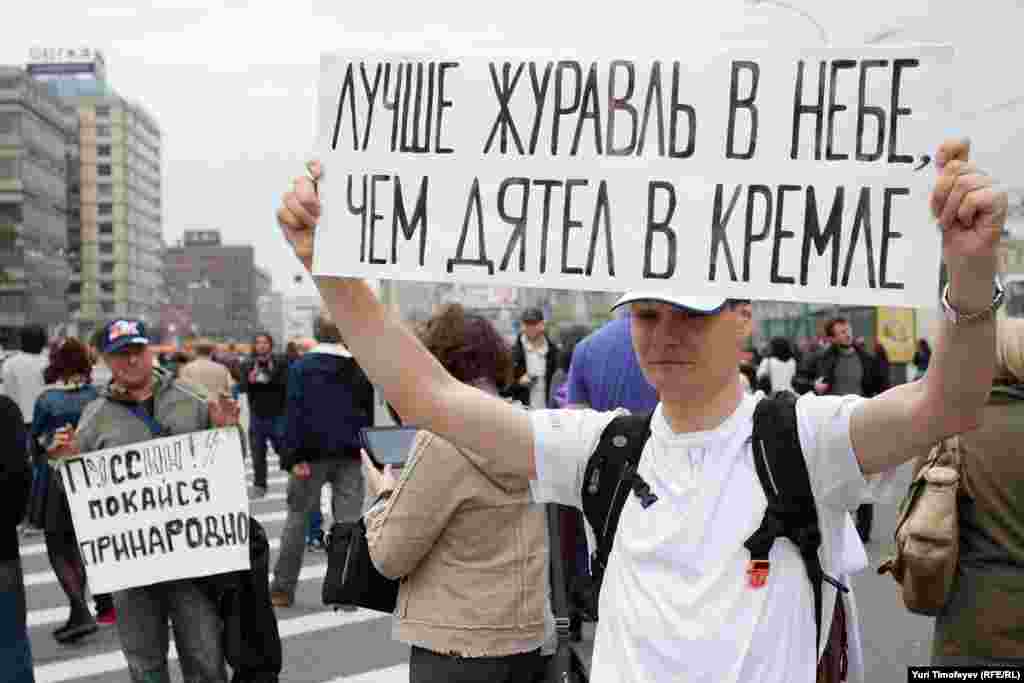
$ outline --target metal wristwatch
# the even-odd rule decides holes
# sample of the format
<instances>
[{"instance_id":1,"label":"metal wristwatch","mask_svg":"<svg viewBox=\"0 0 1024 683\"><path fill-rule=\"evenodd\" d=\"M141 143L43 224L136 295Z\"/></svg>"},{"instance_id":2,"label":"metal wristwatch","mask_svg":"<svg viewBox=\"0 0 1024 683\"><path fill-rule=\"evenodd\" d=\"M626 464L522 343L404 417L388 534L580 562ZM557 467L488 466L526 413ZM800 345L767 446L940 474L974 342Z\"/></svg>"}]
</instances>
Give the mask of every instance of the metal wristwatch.
<instances>
[{"instance_id":1,"label":"metal wristwatch","mask_svg":"<svg viewBox=\"0 0 1024 683\"><path fill-rule=\"evenodd\" d=\"M947 320L955 326L960 326L984 320L991 318L1004 302L1005 296L1005 289L997 274L994 280L994 292L992 301L989 307L980 311L969 313L963 313L955 309L949 301L949 283L944 287L940 301L943 312Z\"/></svg>"}]
</instances>

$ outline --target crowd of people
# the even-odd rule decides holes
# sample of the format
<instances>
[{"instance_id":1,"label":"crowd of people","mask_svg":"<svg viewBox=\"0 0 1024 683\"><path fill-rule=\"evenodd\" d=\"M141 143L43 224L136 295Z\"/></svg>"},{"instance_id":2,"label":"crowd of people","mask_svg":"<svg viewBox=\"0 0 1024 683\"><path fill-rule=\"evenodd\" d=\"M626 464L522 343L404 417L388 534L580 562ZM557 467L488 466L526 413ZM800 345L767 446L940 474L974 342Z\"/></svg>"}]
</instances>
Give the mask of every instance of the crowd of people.
<instances>
[{"instance_id":1,"label":"crowd of people","mask_svg":"<svg viewBox=\"0 0 1024 683\"><path fill-rule=\"evenodd\" d=\"M400 580L392 637L410 646L410 681L546 682L558 639L549 570L556 553L568 569L570 633L578 639L582 620L597 620L590 681L864 681L859 621L849 577L867 564L863 544L871 538L871 502L891 497L895 469L950 435L962 435L968 498L960 504L960 564L954 589L936 624L932 655L936 664L1024 666L1024 461L1024 321L999 319L995 250L1005 218L1006 196L970 161L966 144L950 140L939 149L930 210L943 232L945 263L951 277L933 347L918 343L915 380L894 382L883 346L867 350L845 318L834 318L822 329L827 342L804 350L779 337L751 355L752 302L711 295L625 293L611 319L597 329L550 329L540 308L522 310L520 333L509 344L487 319L449 303L415 328L394 317L363 280L314 277L328 313L317 321L313 348L289 343L284 354L275 353L273 337L261 332L246 358L198 345L195 357L156 358L144 323L130 319L111 320L92 340L62 339L48 345L45 329L25 328L21 353L5 362L0 416L9 454L2 463L5 528L0 530L0 583L9 602L0 613L11 643L0 670L15 672L13 681L32 681L16 525L42 527L52 566L71 606L68 622L53 635L64 644L86 637L103 621L116 624L133 682L168 681L168 629L173 629L185 681L227 682L218 608L197 578L168 581L97 596L94 615L66 495L49 464L90 451L240 423L239 395L246 394L250 415L246 449L253 463L252 500L266 496L269 449L289 476L287 518L266 599L279 612L293 607L304 550L319 538L320 492L329 482L334 520L365 520L368 551L381 574ZM755 468L754 423L761 403L777 392L790 396L798 450L805 461L820 537L813 549L822 575L810 577L796 544L774 543L763 575L755 576L748 537L771 508ZM625 412L650 416L629 487L625 487L599 589L591 580L592 554L610 531L587 523L579 511L599 487L594 458L610 424ZM283 197L277 220L297 257L310 272L320 204L317 163ZM396 420L420 429L404 467L378 469L361 450L360 430L375 423L374 384ZM560 545L553 544L542 503L557 503ZM842 647L838 674L824 667ZM275 682L278 670L243 680Z\"/></svg>"}]
</instances>

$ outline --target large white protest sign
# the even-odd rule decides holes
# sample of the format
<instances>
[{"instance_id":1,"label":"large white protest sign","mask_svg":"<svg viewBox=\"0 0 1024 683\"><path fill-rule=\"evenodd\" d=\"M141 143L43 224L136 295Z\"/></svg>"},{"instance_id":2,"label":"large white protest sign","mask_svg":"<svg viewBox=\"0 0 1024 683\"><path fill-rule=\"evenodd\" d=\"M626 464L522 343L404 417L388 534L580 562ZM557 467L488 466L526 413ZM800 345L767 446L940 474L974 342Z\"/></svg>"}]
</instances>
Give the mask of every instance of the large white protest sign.
<instances>
[{"instance_id":1,"label":"large white protest sign","mask_svg":"<svg viewBox=\"0 0 1024 683\"><path fill-rule=\"evenodd\" d=\"M204 576L249 568L249 512L239 434L236 428L224 428L147 441L123 447L94 452L62 463L58 469L64 483L81 552L88 569L90 589L99 593L175 579Z\"/></svg>"},{"instance_id":2,"label":"large white protest sign","mask_svg":"<svg viewBox=\"0 0 1024 683\"><path fill-rule=\"evenodd\" d=\"M896 305L932 305L936 298L941 244L926 203L936 170L930 159L950 124L950 48L865 46L848 49L732 49L700 60L606 55L592 60L337 54L322 57L318 97L318 155L325 169L320 191L325 205L313 269L318 274L498 285L621 291L636 288L798 301Z\"/></svg>"}]
</instances>

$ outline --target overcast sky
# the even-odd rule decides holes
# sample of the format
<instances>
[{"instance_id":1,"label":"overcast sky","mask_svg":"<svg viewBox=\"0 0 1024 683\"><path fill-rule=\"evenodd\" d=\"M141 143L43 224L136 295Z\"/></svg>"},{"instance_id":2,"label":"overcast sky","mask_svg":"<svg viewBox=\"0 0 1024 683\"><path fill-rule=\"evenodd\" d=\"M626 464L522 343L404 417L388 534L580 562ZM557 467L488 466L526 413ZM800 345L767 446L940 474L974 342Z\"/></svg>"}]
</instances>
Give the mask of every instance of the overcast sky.
<instances>
[{"instance_id":1,"label":"overcast sky","mask_svg":"<svg viewBox=\"0 0 1024 683\"><path fill-rule=\"evenodd\" d=\"M105 52L110 83L123 95L144 104L156 118L163 132L164 236L171 244L187 229L220 229L227 242L255 244L257 262L271 271L276 289L297 294L290 277L300 270L276 231L273 213L290 178L300 171L313 137L314 93L319 53L343 48L416 48L441 42L454 51L484 44L520 48L568 47L588 56L655 52L669 58L679 46L691 51L729 41L821 45L819 30L799 13L767 4L757 7L744 0L599 3L556 0L475 1L285 0L274 2L155 0L148 2L51 0L4 4L0 64L25 64L30 47L94 47ZM977 0L971 4L940 0L791 0L790 4L813 14L835 45L855 45L881 32L897 29L886 43L936 42L953 44L957 51L956 86L958 111L973 112L1024 96L1020 66L1024 61L1024 0ZM976 160L1010 186L1024 187L1024 104L966 119L960 128L974 140Z\"/></svg>"}]
</instances>

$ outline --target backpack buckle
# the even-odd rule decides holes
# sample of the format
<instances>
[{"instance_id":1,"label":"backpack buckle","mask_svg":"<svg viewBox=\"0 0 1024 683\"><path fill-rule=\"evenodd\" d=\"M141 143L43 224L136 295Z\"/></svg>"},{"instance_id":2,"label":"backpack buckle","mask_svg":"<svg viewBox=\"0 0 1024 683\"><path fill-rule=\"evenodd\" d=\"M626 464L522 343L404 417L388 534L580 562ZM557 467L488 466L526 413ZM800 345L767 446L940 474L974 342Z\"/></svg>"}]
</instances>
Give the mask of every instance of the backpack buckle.
<instances>
[{"instance_id":1,"label":"backpack buckle","mask_svg":"<svg viewBox=\"0 0 1024 683\"><path fill-rule=\"evenodd\" d=\"M748 576L748 585L752 588L761 588L766 585L770 569L770 561L766 560L749 560L746 572Z\"/></svg>"}]
</instances>

